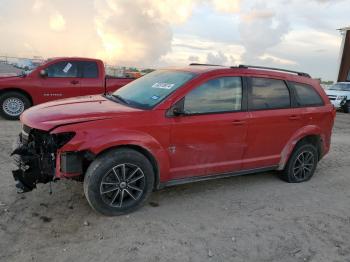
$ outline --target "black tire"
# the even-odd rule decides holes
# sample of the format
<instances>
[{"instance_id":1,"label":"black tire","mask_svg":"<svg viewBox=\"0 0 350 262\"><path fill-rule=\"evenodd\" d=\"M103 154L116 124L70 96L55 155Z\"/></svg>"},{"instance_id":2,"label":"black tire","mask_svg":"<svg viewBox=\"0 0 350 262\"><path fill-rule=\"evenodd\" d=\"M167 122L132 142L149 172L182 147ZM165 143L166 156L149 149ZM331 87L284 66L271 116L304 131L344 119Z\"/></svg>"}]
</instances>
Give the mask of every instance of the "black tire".
<instances>
[{"instance_id":1,"label":"black tire","mask_svg":"<svg viewBox=\"0 0 350 262\"><path fill-rule=\"evenodd\" d=\"M25 110L31 106L31 103L27 96L19 92L13 91L3 93L0 97L0 115L4 118L10 120L18 120L21 114ZM11 107L11 99L13 104L18 107L18 110L15 109L17 108Z\"/></svg>"},{"instance_id":2,"label":"black tire","mask_svg":"<svg viewBox=\"0 0 350 262\"><path fill-rule=\"evenodd\" d=\"M310 180L314 173L316 169L318 161L318 151L315 145L302 143L297 145L289 159L287 164L284 170L281 174L281 178L286 181L290 183L297 183L304 182ZM306 161L302 164L303 159Z\"/></svg>"},{"instance_id":3,"label":"black tire","mask_svg":"<svg viewBox=\"0 0 350 262\"><path fill-rule=\"evenodd\" d=\"M129 213L141 207L149 197L153 189L154 181L154 173L153 168L149 160L143 154L131 149L118 149L108 152L96 158L90 165L86 173L84 180L84 191L87 201L94 210L106 216L116 216ZM134 171L138 168L141 170ZM131 181L136 180L135 183Z\"/></svg>"},{"instance_id":4,"label":"black tire","mask_svg":"<svg viewBox=\"0 0 350 262\"><path fill-rule=\"evenodd\" d=\"M343 106L343 111L346 113L350 113L350 100L346 102Z\"/></svg>"}]
</instances>

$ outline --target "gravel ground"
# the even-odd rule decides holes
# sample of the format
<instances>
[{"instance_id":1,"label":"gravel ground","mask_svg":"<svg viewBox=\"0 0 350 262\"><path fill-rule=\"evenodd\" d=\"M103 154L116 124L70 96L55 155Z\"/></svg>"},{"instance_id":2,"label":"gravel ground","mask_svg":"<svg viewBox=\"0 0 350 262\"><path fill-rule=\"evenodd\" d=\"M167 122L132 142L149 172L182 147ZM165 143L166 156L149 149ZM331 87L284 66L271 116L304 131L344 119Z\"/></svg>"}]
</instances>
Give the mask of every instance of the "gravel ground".
<instances>
[{"instance_id":1,"label":"gravel ground","mask_svg":"<svg viewBox=\"0 0 350 262\"><path fill-rule=\"evenodd\" d=\"M49 187L41 184L37 190L21 195L16 194L11 173L12 166L9 156L12 142L20 129L19 122L0 120L0 261L178 261L346 261L350 260L350 115L338 113L335 126L331 152L320 163L314 177L309 182L298 184L288 184L278 179L274 173L257 174L192 184L170 188L153 193L149 203L142 209L129 215L114 218L100 216L92 211L84 198L82 184L77 182L63 181L53 184L53 194L49 195Z\"/></svg>"}]
</instances>

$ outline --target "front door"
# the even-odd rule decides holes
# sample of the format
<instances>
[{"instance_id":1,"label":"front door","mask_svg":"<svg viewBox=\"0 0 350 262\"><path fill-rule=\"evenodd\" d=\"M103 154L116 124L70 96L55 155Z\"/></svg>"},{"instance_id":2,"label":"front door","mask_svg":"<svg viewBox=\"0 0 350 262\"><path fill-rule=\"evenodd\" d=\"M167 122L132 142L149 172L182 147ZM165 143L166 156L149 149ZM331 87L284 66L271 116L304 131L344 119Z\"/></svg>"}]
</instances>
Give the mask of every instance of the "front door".
<instances>
[{"instance_id":1,"label":"front door","mask_svg":"<svg viewBox=\"0 0 350 262\"><path fill-rule=\"evenodd\" d=\"M60 99L78 96L80 95L80 81L78 69L78 64L74 61L62 61L50 65L45 69L47 72L47 76L40 79L41 87L41 91L42 101L45 102Z\"/></svg>"},{"instance_id":2,"label":"front door","mask_svg":"<svg viewBox=\"0 0 350 262\"><path fill-rule=\"evenodd\" d=\"M247 129L249 118L249 112L242 112L242 81L240 77L223 77L210 80L190 91L184 98L183 105L184 115L174 117L171 131L169 152L171 165L170 172L173 179L231 172L240 170L242 156L246 146L246 141Z\"/></svg>"}]
</instances>

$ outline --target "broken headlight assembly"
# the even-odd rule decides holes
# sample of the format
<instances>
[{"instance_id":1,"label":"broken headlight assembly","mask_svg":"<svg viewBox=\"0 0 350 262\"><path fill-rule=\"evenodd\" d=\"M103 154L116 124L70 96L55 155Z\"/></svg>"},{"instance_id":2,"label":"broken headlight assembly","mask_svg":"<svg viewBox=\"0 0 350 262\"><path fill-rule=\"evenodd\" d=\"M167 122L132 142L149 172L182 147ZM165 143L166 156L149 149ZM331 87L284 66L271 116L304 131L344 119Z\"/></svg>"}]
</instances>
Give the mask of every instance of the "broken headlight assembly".
<instances>
[{"instance_id":1,"label":"broken headlight assembly","mask_svg":"<svg viewBox=\"0 0 350 262\"><path fill-rule=\"evenodd\" d=\"M17 182L16 186L20 192L28 192L35 188L37 183L47 183L54 180L56 165L57 150L62 147L74 137L75 133L73 132L68 132L56 134L51 134L45 131L34 129L24 126L17 142L17 145L12 154L18 169L13 171L14 178Z\"/></svg>"},{"instance_id":2,"label":"broken headlight assembly","mask_svg":"<svg viewBox=\"0 0 350 262\"><path fill-rule=\"evenodd\" d=\"M73 132L63 132L65 133L61 133L55 134L54 133L53 138L56 144L57 148L58 149L62 147L72 139L75 135L75 133Z\"/></svg>"}]
</instances>

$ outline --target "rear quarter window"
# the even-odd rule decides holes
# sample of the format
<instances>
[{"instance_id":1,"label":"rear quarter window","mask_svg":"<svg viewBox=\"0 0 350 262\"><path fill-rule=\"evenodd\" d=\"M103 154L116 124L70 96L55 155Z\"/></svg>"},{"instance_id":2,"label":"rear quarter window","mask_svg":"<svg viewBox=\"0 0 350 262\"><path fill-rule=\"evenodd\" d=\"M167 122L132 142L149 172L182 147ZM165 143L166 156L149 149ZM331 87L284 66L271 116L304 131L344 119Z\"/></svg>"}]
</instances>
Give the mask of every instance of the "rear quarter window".
<instances>
[{"instance_id":1,"label":"rear quarter window","mask_svg":"<svg viewBox=\"0 0 350 262\"><path fill-rule=\"evenodd\" d=\"M322 99L316 90L310 85L292 82L289 82L289 85L293 87L295 95L295 97L296 105L300 107L307 106L320 106L324 105L324 103Z\"/></svg>"},{"instance_id":2,"label":"rear quarter window","mask_svg":"<svg viewBox=\"0 0 350 262\"><path fill-rule=\"evenodd\" d=\"M98 67L96 62L84 61L85 62L80 62L81 69L82 73L82 77L85 78L97 78L98 76Z\"/></svg>"}]
</instances>

